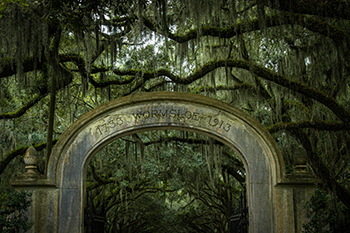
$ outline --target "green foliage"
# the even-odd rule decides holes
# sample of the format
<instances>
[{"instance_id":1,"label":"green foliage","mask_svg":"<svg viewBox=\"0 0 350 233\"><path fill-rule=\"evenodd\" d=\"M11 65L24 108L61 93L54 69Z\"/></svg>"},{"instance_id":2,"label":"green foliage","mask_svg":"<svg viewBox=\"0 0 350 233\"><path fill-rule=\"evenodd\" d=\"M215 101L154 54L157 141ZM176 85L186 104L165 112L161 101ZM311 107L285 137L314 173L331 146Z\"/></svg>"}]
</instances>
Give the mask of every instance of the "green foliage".
<instances>
[{"instance_id":1,"label":"green foliage","mask_svg":"<svg viewBox=\"0 0 350 233\"><path fill-rule=\"evenodd\" d=\"M226 232L224 222L228 223L230 200L234 204L236 203L235 196L240 190L240 185L231 174L227 173L227 167L232 168L232 172L238 172L245 173L242 163L237 163L237 158L234 152L222 144L205 136L189 132L167 130L165 131L151 131L121 138L111 143L97 153L91 161L87 171L87 180L86 184L90 197L94 197L94 205L97 210L103 202L106 208L107 228L116 232L191 232L210 229L211 231ZM237 167L235 168L232 160L236 161ZM223 153L224 149L228 153Z\"/></svg>"},{"instance_id":2,"label":"green foliage","mask_svg":"<svg viewBox=\"0 0 350 233\"><path fill-rule=\"evenodd\" d=\"M246 112L268 129L274 128L273 135L281 151L288 173L294 172L293 151L304 143L312 145L307 151L316 153L308 162L319 178L327 180L326 184L338 185L350 189L349 150L350 134L348 125L350 121L349 52L350 24L349 7L340 7L348 1L311 1L291 0L259 1L247 0L243 1L181 0L177 1L83 0L37 0L1 0L0 5L0 165L0 190L9 189L9 182L24 169L22 160L17 153L9 163L4 156L7 152L23 150L25 146L45 141L47 137L49 114L49 98L39 96L50 92L48 85L55 73L53 67L61 67L62 75L58 75L58 87L65 86L56 90L56 106L54 128L54 137L58 137L80 116L110 100L139 92L160 91L191 92L216 98ZM88 169L87 187L103 196L111 196L115 199L109 212L122 229L123 224L119 217L126 215L124 225L132 222L135 213L142 212L143 205L133 199L143 192L162 190L155 194L148 193L150 200L163 208L158 215L165 214L171 220L174 206L181 205L196 195L213 206L218 199L211 197L212 191L220 196L220 189L233 189L239 185L224 179L225 173L217 169L221 161L207 159L213 156L206 145L165 142L152 145L147 144L163 140L163 135L140 134L143 145L132 138L124 138L111 147L103 148L93 161L94 173ZM193 205L183 209L185 219L194 221L198 225L212 219L196 218L207 210L202 202L196 200ZM330 124L339 120L344 123L344 128L327 130L314 123L321 120ZM337 191L338 199L350 208L350 196L348 192ZM38 154L40 158L39 171L45 171L44 150ZM281 126L300 122L311 123L305 128L298 123L293 129L285 129ZM243 174L241 170L225 160L223 164ZM18 117L10 118L21 109L25 109ZM329 6L343 10L329 12ZM210 210L211 216L219 216L216 211ZM57 39L57 51L52 48ZM304 140L300 140L300 134L306 134ZM310 8L309 2L314 2L315 7ZM156 232L155 228L149 228L149 232Z\"/></svg>"},{"instance_id":3,"label":"green foliage","mask_svg":"<svg viewBox=\"0 0 350 233\"><path fill-rule=\"evenodd\" d=\"M337 218L337 214L331 206L330 200L330 196L328 195L322 190L317 186L309 200L305 205L304 208L306 208L309 221L308 223L303 225L304 233L334 233L334 224Z\"/></svg>"},{"instance_id":4,"label":"green foliage","mask_svg":"<svg viewBox=\"0 0 350 233\"><path fill-rule=\"evenodd\" d=\"M29 6L26 2L25 0L2 0L0 4L0 20L3 16L2 12L7 10L6 9L9 7L10 4L17 4L23 7L24 8L30 7Z\"/></svg>"},{"instance_id":5,"label":"green foliage","mask_svg":"<svg viewBox=\"0 0 350 233\"><path fill-rule=\"evenodd\" d=\"M26 231L31 228L33 224L32 222L28 222L28 218L23 214L31 204L30 198L31 194L27 191L21 190L20 192L16 191L9 192L5 192L0 195L0 232L6 232L10 233L19 232L20 229Z\"/></svg>"}]
</instances>

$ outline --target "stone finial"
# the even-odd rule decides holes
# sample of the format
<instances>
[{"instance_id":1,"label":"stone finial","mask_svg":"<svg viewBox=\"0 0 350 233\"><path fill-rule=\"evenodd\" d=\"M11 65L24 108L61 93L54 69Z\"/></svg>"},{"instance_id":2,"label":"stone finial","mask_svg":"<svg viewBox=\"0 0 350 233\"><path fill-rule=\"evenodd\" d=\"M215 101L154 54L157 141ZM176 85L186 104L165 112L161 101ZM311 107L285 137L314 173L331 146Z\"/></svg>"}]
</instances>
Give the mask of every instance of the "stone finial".
<instances>
[{"instance_id":1,"label":"stone finial","mask_svg":"<svg viewBox=\"0 0 350 233\"><path fill-rule=\"evenodd\" d=\"M26 175L37 175L36 168L37 170L38 158L38 157L36 149L34 147L30 146L26 151L23 159L26 166L25 169L27 169Z\"/></svg>"},{"instance_id":2,"label":"stone finial","mask_svg":"<svg viewBox=\"0 0 350 233\"><path fill-rule=\"evenodd\" d=\"M299 172L307 172L307 165L308 159L306 151L302 146L299 146L295 151L293 158L296 165L296 171Z\"/></svg>"}]
</instances>

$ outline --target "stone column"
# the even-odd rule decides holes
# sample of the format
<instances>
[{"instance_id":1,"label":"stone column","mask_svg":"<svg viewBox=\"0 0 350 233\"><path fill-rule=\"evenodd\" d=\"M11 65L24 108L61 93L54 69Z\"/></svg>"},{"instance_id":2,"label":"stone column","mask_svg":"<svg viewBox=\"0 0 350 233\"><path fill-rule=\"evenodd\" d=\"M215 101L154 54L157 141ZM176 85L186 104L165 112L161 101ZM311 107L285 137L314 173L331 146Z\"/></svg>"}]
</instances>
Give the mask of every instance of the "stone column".
<instances>
[{"instance_id":1,"label":"stone column","mask_svg":"<svg viewBox=\"0 0 350 233\"><path fill-rule=\"evenodd\" d=\"M29 221L33 221L34 225L29 232L38 233L57 232L57 223L58 190L53 183L53 182L47 179L43 176L36 172L38 159L37 152L34 147L29 147L26 152L24 158L24 162L26 166L27 172L16 178L11 184L16 190L26 190L32 193L31 200L31 206L26 213L28 217Z\"/></svg>"},{"instance_id":2,"label":"stone column","mask_svg":"<svg viewBox=\"0 0 350 233\"><path fill-rule=\"evenodd\" d=\"M284 179L275 186L276 220L277 232L296 233L303 233L303 226L307 221L306 211L304 208L306 201L308 201L315 188L315 184L322 181L316 177L307 164L307 156L304 148L300 147L295 151L294 160L296 167L293 173L285 175Z\"/></svg>"}]
</instances>

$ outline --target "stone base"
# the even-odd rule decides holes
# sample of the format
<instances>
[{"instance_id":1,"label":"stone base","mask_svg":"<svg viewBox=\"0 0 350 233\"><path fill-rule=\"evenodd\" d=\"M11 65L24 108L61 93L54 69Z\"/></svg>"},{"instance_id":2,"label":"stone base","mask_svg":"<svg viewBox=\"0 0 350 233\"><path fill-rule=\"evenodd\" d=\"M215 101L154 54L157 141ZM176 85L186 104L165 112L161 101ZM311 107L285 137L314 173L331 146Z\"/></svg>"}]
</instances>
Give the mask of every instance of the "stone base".
<instances>
[{"instance_id":1,"label":"stone base","mask_svg":"<svg viewBox=\"0 0 350 233\"><path fill-rule=\"evenodd\" d=\"M316 178L313 172L297 172L297 171L291 174L286 174L282 181L275 186L276 214L276 222L277 232L299 233L303 233L303 224L305 224L307 220L306 211L304 207L305 204L309 199L315 187L315 184L321 182L321 180Z\"/></svg>"},{"instance_id":2,"label":"stone base","mask_svg":"<svg viewBox=\"0 0 350 233\"><path fill-rule=\"evenodd\" d=\"M26 214L28 217L28 221L34 222L34 226L27 232L38 233L57 232L57 227L58 219L57 215L58 205L58 190L55 186L52 181L42 176L38 175L29 175L26 173L10 183L15 189L19 191L23 189L31 193L31 205L28 209Z\"/></svg>"}]
</instances>

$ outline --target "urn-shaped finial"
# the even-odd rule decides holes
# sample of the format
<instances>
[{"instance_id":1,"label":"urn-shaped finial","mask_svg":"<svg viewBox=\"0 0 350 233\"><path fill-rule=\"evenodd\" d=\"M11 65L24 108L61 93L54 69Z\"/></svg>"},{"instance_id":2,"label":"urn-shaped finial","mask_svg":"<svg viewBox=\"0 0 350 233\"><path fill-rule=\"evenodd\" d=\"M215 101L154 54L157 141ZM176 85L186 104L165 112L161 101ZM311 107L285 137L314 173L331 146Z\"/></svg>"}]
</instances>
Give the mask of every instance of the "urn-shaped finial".
<instances>
[{"instance_id":1,"label":"urn-shaped finial","mask_svg":"<svg viewBox=\"0 0 350 233\"><path fill-rule=\"evenodd\" d=\"M34 147L30 146L26 151L24 157L24 162L26 166L25 169L27 169L27 174L34 174L38 173L36 172L38 161L38 157L36 149Z\"/></svg>"},{"instance_id":2,"label":"urn-shaped finial","mask_svg":"<svg viewBox=\"0 0 350 233\"><path fill-rule=\"evenodd\" d=\"M300 146L295 150L294 155L294 161L296 165L296 171L299 172L306 172L307 170L307 165L308 159L306 151L302 146Z\"/></svg>"}]
</instances>

